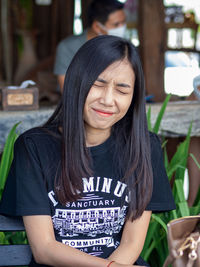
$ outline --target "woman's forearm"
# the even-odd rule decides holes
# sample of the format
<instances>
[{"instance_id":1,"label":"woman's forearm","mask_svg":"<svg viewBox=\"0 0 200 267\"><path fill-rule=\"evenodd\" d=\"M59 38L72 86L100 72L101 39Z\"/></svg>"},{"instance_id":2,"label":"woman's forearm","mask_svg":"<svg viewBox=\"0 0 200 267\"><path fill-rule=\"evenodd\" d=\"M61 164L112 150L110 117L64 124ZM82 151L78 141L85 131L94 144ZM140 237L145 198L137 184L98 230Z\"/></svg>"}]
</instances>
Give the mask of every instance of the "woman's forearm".
<instances>
[{"instance_id":1,"label":"woman's forearm","mask_svg":"<svg viewBox=\"0 0 200 267\"><path fill-rule=\"evenodd\" d=\"M45 244L42 249L42 247L32 248L32 249L36 262L40 264L44 264L52 266L61 267L75 267L73 266L80 267L105 267L109 264L110 260L95 257L80 251L79 250L63 244L62 243L55 240L54 242L54 240Z\"/></svg>"},{"instance_id":2,"label":"woman's forearm","mask_svg":"<svg viewBox=\"0 0 200 267\"><path fill-rule=\"evenodd\" d=\"M141 252L141 248L138 246L134 244L128 244L124 243L124 244L119 245L119 247L110 255L108 259L111 260L113 260L119 263L124 264L131 264L131 265L135 263L135 262L138 258Z\"/></svg>"},{"instance_id":3,"label":"woman's forearm","mask_svg":"<svg viewBox=\"0 0 200 267\"><path fill-rule=\"evenodd\" d=\"M72 248L68 246L56 241L53 241L49 243L45 247L36 253L37 257L35 257L36 262L40 264L44 264L57 267L107 267L112 260L108 259L99 258L80 251L78 249ZM110 267L133 267L132 264L120 263L116 261L114 261L111 265Z\"/></svg>"},{"instance_id":4,"label":"woman's forearm","mask_svg":"<svg viewBox=\"0 0 200 267\"><path fill-rule=\"evenodd\" d=\"M133 264L138 258L143 248L148 228L149 223L151 216L151 211L144 211L141 217L140 216L137 220L131 221L132 220L127 220L124 227L120 244L119 246L109 257L110 260L114 260L120 263L127 264Z\"/></svg>"}]
</instances>

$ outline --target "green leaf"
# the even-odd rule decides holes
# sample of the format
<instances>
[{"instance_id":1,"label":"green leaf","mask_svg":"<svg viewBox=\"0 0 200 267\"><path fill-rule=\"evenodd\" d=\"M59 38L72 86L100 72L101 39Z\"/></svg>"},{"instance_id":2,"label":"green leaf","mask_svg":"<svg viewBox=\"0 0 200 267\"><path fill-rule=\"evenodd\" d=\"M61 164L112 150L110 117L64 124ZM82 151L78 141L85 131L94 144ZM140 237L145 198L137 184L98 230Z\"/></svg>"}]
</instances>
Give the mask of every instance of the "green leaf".
<instances>
[{"instance_id":1,"label":"green leaf","mask_svg":"<svg viewBox=\"0 0 200 267\"><path fill-rule=\"evenodd\" d=\"M165 232L156 231L152 239L152 241L150 245L147 249L145 255L141 257L145 258L143 259L147 261L151 255L152 252L155 251L156 251L159 256L159 258L166 258L166 253L164 251L163 247L163 243L166 243L167 246L166 234L163 233ZM161 261L163 260L158 260Z\"/></svg>"},{"instance_id":2,"label":"green leaf","mask_svg":"<svg viewBox=\"0 0 200 267\"><path fill-rule=\"evenodd\" d=\"M200 164L197 160L195 156L191 153L188 155L191 156L198 168L200 169Z\"/></svg>"},{"instance_id":3,"label":"green leaf","mask_svg":"<svg viewBox=\"0 0 200 267\"><path fill-rule=\"evenodd\" d=\"M193 206L198 206L200 209L200 187L196 196L196 198L194 202ZM199 212L200 214L200 211ZM197 214L198 214L198 213L197 212Z\"/></svg>"},{"instance_id":4,"label":"green leaf","mask_svg":"<svg viewBox=\"0 0 200 267\"><path fill-rule=\"evenodd\" d=\"M176 189L178 200L178 202L186 202L185 196L184 194L183 183L182 179L176 179L174 183L176 183L173 185L177 188Z\"/></svg>"},{"instance_id":5,"label":"green leaf","mask_svg":"<svg viewBox=\"0 0 200 267\"><path fill-rule=\"evenodd\" d=\"M189 207L190 216L192 216L200 214L200 205L196 205L198 206Z\"/></svg>"},{"instance_id":6,"label":"green leaf","mask_svg":"<svg viewBox=\"0 0 200 267\"><path fill-rule=\"evenodd\" d=\"M166 147L164 147L164 164L166 171L168 168L169 162L167 152ZM167 175L168 177L170 176L168 175Z\"/></svg>"},{"instance_id":7,"label":"green leaf","mask_svg":"<svg viewBox=\"0 0 200 267\"><path fill-rule=\"evenodd\" d=\"M159 244L163 242L163 239L166 239L166 235L167 228L165 222L161 219L164 218L163 212L158 215L152 214L151 220L149 226L148 232L147 235L141 256L146 260L149 258L152 251L158 247L159 247ZM166 240L164 241L167 242ZM164 228L164 232L163 230ZM166 256L165 254L164 256ZM167 221L168 223L168 220Z\"/></svg>"},{"instance_id":8,"label":"green leaf","mask_svg":"<svg viewBox=\"0 0 200 267\"><path fill-rule=\"evenodd\" d=\"M167 145L168 140L164 140L162 143L162 147L163 149L166 148L166 143Z\"/></svg>"},{"instance_id":9,"label":"green leaf","mask_svg":"<svg viewBox=\"0 0 200 267\"><path fill-rule=\"evenodd\" d=\"M168 164L167 168L166 169L167 175L169 179L170 181L172 177L175 172L179 169L183 169L185 173L186 166L185 168L183 165L180 164L183 164L184 158L179 161L181 162L174 163L174 161L172 165L172 162Z\"/></svg>"},{"instance_id":10,"label":"green leaf","mask_svg":"<svg viewBox=\"0 0 200 267\"><path fill-rule=\"evenodd\" d=\"M159 215L152 214L152 218L160 224L167 234L167 226L159 216Z\"/></svg>"},{"instance_id":11,"label":"green leaf","mask_svg":"<svg viewBox=\"0 0 200 267\"><path fill-rule=\"evenodd\" d=\"M3 152L0 164L0 198L1 200L1 195L4 188L5 183L13 158L13 153L14 143L16 139L18 136L16 132L16 129L20 122L16 124L15 124L9 133L9 134L6 141Z\"/></svg>"},{"instance_id":12,"label":"green leaf","mask_svg":"<svg viewBox=\"0 0 200 267\"><path fill-rule=\"evenodd\" d=\"M178 203L178 207L180 212L180 217L186 216L190 216L190 213L188 205L186 201Z\"/></svg>"},{"instance_id":13,"label":"green leaf","mask_svg":"<svg viewBox=\"0 0 200 267\"><path fill-rule=\"evenodd\" d=\"M176 210L173 210L169 212L173 215L172 216L170 220L177 219L178 217Z\"/></svg>"},{"instance_id":14,"label":"green leaf","mask_svg":"<svg viewBox=\"0 0 200 267\"><path fill-rule=\"evenodd\" d=\"M152 252L158 245L162 240L164 237L163 237L159 239L153 238L153 241L152 242L146 251L145 255L143 256L142 256L146 262L150 256Z\"/></svg>"},{"instance_id":15,"label":"green leaf","mask_svg":"<svg viewBox=\"0 0 200 267\"><path fill-rule=\"evenodd\" d=\"M175 178L176 176L176 178L180 178L180 176L183 181L184 179L185 170L187 168L188 155L190 140L190 136L189 134L186 138L185 142L185 146L186 147L182 148L182 154L183 158L184 158L184 162L183 160L182 165L184 168L184 169L182 168L183 169L179 168L176 172ZM187 155L187 157L184 157L183 155L185 155L183 154Z\"/></svg>"},{"instance_id":16,"label":"green leaf","mask_svg":"<svg viewBox=\"0 0 200 267\"><path fill-rule=\"evenodd\" d=\"M152 131L151 120L151 106L149 106L147 113L147 118L148 130L151 131Z\"/></svg>"},{"instance_id":17,"label":"green leaf","mask_svg":"<svg viewBox=\"0 0 200 267\"><path fill-rule=\"evenodd\" d=\"M170 180L173 174L174 173L175 173L175 177L179 179L184 179L185 170L187 166L188 153L190 140L190 136L192 127L192 122L189 128L188 133L185 140L181 143L179 145L177 148L176 152L169 163L167 169L166 169L169 180Z\"/></svg>"},{"instance_id":18,"label":"green leaf","mask_svg":"<svg viewBox=\"0 0 200 267\"><path fill-rule=\"evenodd\" d=\"M163 117L166 107L171 97L171 94L167 95L167 96L164 101L161 108L156 120L155 124L153 128L153 132L156 133L158 133L160 126L161 121Z\"/></svg>"},{"instance_id":19,"label":"green leaf","mask_svg":"<svg viewBox=\"0 0 200 267\"><path fill-rule=\"evenodd\" d=\"M154 234L158 229L157 229L158 224L155 220L151 218L151 219L148 230L147 235L145 241L145 242L142 253L141 254L144 259L146 258L147 259L146 253L152 242Z\"/></svg>"},{"instance_id":20,"label":"green leaf","mask_svg":"<svg viewBox=\"0 0 200 267\"><path fill-rule=\"evenodd\" d=\"M5 234L2 232L0 232L0 246L2 244L6 244Z\"/></svg>"}]
</instances>

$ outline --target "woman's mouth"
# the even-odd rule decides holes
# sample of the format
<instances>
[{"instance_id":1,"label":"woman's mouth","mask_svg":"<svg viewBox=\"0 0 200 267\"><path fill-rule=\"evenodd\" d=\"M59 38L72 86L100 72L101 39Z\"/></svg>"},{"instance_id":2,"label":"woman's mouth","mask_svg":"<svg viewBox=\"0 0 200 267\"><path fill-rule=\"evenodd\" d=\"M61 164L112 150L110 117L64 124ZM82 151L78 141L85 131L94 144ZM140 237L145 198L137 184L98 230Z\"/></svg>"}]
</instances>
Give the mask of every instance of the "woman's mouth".
<instances>
[{"instance_id":1,"label":"woman's mouth","mask_svg":"<svg viewBox=\"0 0 200 267\"><path fill-rule=\"evenodd\" d=\"M109 117L113 115L113 112L106 111L102 110L95 109L93 108L94 111L98 114L104 117Z\"/></svg>"}]
</instances>

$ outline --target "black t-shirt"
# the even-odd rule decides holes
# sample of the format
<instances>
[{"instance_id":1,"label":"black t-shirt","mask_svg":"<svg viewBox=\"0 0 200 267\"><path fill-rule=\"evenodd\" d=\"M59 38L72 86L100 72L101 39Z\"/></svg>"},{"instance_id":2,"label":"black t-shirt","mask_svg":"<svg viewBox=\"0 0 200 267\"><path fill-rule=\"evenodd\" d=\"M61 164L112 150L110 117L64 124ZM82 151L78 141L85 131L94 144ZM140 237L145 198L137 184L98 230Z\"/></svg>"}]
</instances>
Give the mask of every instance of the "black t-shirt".
<instances>
[{"instance_id":1,"label":"black t-shirt","mask_svg":"<svg viewBox=\"0 0 200 267\"><path fill-rule=\"evenodd\" d=\"M115 165L113 161L113 156L112 149L114 142L112 136L102 144L98 146L89 148L92 156L94 172L93 177L82 177L83 187L82 197L74 202L68 202L64 207L57 199L54 188L54 182L61 163L61 139L58 131L39 128L35 128L21 135L16 141L14 149L14 159L7 180L4 192L0 206L0 213L13 216L38 215L50 215L52 218L56 240L75 248L95 256L106 258L116 249L120 242L122 230L124 223L128 207L127 185L120 181L120 177L116 177ZM151 149L151 155L154 180L152 197L146 209L157 212L171 210L175 208L175 206L168 180L164 167L163 162L162 152L159 139L155 134L150 133ZM32 266L38 266L33 261ZM124 199L123 207L121 204Z\"/></svg>"}]
</instances>

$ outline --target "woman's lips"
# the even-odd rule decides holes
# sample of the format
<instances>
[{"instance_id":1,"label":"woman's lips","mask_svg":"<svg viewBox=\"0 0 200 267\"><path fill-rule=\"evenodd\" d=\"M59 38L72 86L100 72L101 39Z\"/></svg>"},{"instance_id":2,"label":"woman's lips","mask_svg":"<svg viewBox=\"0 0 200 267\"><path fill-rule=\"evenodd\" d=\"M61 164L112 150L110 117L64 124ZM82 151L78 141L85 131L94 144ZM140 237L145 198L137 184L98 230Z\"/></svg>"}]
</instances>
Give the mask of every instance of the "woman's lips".
<instances>
[{"instance_id":1,"label":"woman's lips","mask_svg":"<svg viewBox=\"0 0 200 267\"><path fill-rule=\"evenodd\" d=\"M113 115L113 112L106 111L95 109L93 108L94 111L100 115L105 117L109 117Z\"/></svg>"}]
</instances>

